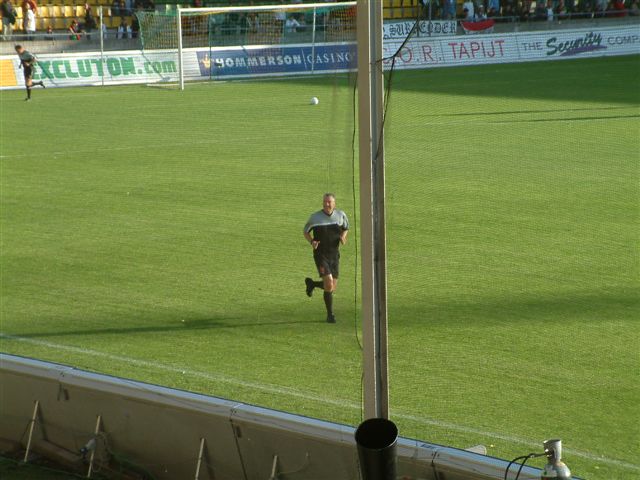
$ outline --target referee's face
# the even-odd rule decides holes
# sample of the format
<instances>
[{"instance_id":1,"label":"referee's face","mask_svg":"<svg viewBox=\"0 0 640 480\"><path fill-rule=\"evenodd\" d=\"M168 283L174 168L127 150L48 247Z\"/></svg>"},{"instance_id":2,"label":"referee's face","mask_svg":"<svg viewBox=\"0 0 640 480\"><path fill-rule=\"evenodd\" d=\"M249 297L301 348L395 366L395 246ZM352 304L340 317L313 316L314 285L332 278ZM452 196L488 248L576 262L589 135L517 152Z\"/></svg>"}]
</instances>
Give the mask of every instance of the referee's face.
<instances>
[{"instance_id":1,"label":"referee's face","mask_svg":"<svg viewBox=\"0 0 640 480\"><path fill-rule=\"evenodd\" d=\"M335 198L331 196L325 196L323 199L323 210L327 215L331 215L333 212L335 208Z\"/></svg>"}]
</instances>

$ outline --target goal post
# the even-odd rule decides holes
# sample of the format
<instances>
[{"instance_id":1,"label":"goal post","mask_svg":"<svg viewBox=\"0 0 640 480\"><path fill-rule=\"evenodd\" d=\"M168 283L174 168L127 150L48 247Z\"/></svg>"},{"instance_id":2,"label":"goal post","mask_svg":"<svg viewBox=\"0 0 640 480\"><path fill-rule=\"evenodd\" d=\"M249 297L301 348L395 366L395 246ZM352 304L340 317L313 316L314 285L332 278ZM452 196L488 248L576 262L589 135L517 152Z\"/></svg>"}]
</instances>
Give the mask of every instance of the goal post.
<instances>
[{"instance_id":1,"label":"goal post","mask_svg":"<svg viewBox=\"0 0 640 480\"><path fill-rule=\"evenodd\" d=\"M355 69L356 1L342 2L275 5L185 8L178 7L170 13L138 12L143 49L145 53L162 51L167 55L172 55L177 65L177 74L170 79L182 89L188 80L213 80L225 78L251 78L255 76L313 74L319 71L330 73Z\"/></svg>"}]
</instances>

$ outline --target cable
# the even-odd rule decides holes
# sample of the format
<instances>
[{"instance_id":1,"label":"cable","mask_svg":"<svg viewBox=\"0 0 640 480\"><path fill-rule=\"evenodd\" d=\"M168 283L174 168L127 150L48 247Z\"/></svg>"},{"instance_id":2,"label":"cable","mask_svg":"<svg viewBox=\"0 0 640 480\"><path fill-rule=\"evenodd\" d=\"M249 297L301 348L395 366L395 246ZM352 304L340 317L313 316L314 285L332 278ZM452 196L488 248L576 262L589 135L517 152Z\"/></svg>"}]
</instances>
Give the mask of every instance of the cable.
<instances>
[{"instance_id":1,"label":"cable","mask_svg":"<svg viewBox=\"0 0 640 480\"><path fill-rule=\"evenodd\" d=\"M354 304L353 314L354 332L355 338L360 351L362 351L363 347L358 334L358 263L359 258L357 220L356 179L355 171L356 169L356 142L357 132L356 111L357 83L358 75L356 71L353 82L352 107L353 122L352 141L352 200L354 224L354 242L355 246L354 265L354 290L353 294ZM361 366L360 397L360 421L364 421L364 370Z\"/></svg>"},{"instance_id":2,"label":"cable","mask_svg":"<svg viewBox=\"0 0 640 480\"><path fill-rule=\"evenodd\" d=\"M510 461L508 465L505 470L504 476L504 480L507 480L509 470L514 463L520 460L523 460L518 470L514 479L517 480L527 461L532 458L544 456L547 454L545 453L530 453L526 455L519 456Z\"/></svg>"},{"instance_id":3,"label":"cable","mask_svg":"<svg viewBox=\"0 0 640 480\"><path fill-rule=\"evenodd\" d=\"M45 471L62 475L65 475L66 478L87 478L83 475L78 474L68 471L60 470L53 468L32 463L24 464L22 461L11 458L4 455L0 455L0 459L7 461L21 468L28 466L34 469Z\"/></svg>"},{"instance_id":4,"label":"cable","mask_svg":"<svg viewBox=\"0 0 640 480\"><path fill-rule=\"evenodd\" d=\"M359 258L357 221L358 221L357 211L356 188L356 178L355 174L356 158L356 135L357 137L356 110L357 82L357 72L354 79L352 102L353 127L352 138L352 200L354 224L354 242L355 246L354 267L354 310L353 314L354 322L354 334L359 348L362 352L363 348L358 333L358 320L357 310L358 303L357 299L358 293L358 262Z\"/></svg>"}]
</instances>

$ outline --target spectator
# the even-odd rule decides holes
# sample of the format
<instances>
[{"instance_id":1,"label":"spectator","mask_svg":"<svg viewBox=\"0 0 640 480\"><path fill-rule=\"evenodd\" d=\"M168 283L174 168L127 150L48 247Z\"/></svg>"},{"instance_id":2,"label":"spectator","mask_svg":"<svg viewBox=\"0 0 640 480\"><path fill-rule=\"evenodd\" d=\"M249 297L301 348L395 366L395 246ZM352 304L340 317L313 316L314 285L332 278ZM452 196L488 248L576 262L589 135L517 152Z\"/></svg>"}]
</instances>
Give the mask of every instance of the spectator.
<instances>
[{"instance_id":1,"label":"spectator","mask_svg":"<svg viewBox=\"0 0 640 480\"><path fill-rule=\"evenodd\" d=\"M131 35L129 38L138 38L140 29L140 26L138 18L135 14L132 18L131 29L130 27Z\"/></svg>"},{"instance_id":2,"label":"spectator","mask_svg":"<svg viewBox=\"0 0 640 480\"><path fill-rule=\"evenodd\" d=\"M106 40L108 36L108 30L106 26L106 23L103 22L101 26L101 31L103 39L105 39Z\"/></svg>"},{"instance_id":3,"label":"spectator","mask_svg":"<svg viewBox=\"0 0 640 480\"><path fill-rule=\"evenodd\" d=\"M143 8L146 10L155 10L155 4L153 0L143 0Z\"/></svg>"},{"instance_id":4,"label":"spectator","mask_svg":"<svg viewBox=\"0 0 640 480\"><path fill-rule=\"evenodd\" d=\"M503 17L510 17L511 21L512 20L514 19L512 18L517 16L516 8L514 0L505 0L503 5L502 12Z\"/></svg>"},{"instance_id":5,"label":"spectator","mask_svg":"<svg viewBox=\"0 0 640 480\"><path fill-rule=\"evenodd\" d=\"M604 16L608 6L608 0L596 0L595 7L596 13L600 16Z\"/></svg>"},{"instance_id":6,"label":"spectator","mask_svg":"<svg viewBox=\"0 0 640 480\"><path fill-rule=\"evenodd\" d=\"M552 22L554 19L554 12L552 0L548 0L547 3L546 9L547 21Z\"/></svg>"},{"instance_id":7,"label":"spectator","mask_svg":"<svg viewBox=\"0 0 640 480\"><path fill-rule=\"evenodd\" d=\"M283 10L277 10L275 14L274 15L275 19L275 23L278 30L281 32L286 20L286 12ZM280 0L280 3L283 4L285 3L285 0Z\"/></svg>"},{"instance_id":8,"label":"spectator","mask_svg":"<svg viewBox=\"0 0 640 480\"><path fill-rule=\"evenodd\" d=\"M25 29L27 36L27 40L30 41L34 40L34 37L36 29L36 17L31 5L27 5L27 8L25 12Z\"/></svg>"},{"instance_id":9,"label":"spectator","mask_svg":"<svg viewBox=\"0 0 640 480\"><path fill-rule=\"evenodd\" d=\"M37 13L37 4L36 0L23 0L21 6L25 15L29 8L33 10L35 14L36 11Z\"/></svg>"},{"instance_id":10,"label":"spectator","mask_svg":"<svg viewBox=\"0 0 640 480\"><path fill-rule=\"evenodd\" d=\"M456 15L456 0L443 0L443 13L442 17L444 20L448 20L455 19Z\"/></svg>"},{"instance_id":11,"label":"spectator","mask_svg":"<svg viewBox=\"0 0 640 480\"><path fill-rule=\"evenodd\" d=\"M485 14L484 7L482 4L477 7L477 11L474 17L474 21L482 21L487 19L487 15Z\"/></svg>"},{"instance_id":12,"label":"spectator","mask_svg":"<svg viewBox=\"0 0 640 480\"><path fill-rule=\"evenodd\" d=\"M488 0L487 7L488 13L489 11L489 16L492 16L490 12L491 12L492 8L495 12L493 16L498 16L500 12L500 1L498 0Z\"/></svg>"},{"instance_id":13,"label":"spectator","mask_svg":"<svg viewBox=\"0 0 640 480\"><path fill-rule=\"evenodd\" d=\"M17 19L17 15L15 10L10 0L2 0L2 2L0 5L0 13L2 14L3 38L7 40L11 40L13 31L13 26Z\"/></svg>"},{"instance_id":14,"label":"spectator","mask_svg":"<svg viewBox=\"0 0 640 480\"><path fill-rule=\"evenodd\" d=\"M463 12L465 20L469 20L474 18L475 13L475 9L474 4L472 0L466 0L463 4Z\"/></svg>"},{"instance_id":15,"label":"spectator","mask_svg":"<svg viewBox=\"0 0 640 480\"><path fill-rule=\"evenodd\" d=\"M532 0L524 0L520 6L520 19L523 21L528 21L530 17L531 13L532 4Z\"/></svg>"},{"instance_id":16,"label":"spectator","mask_svg":"<svg viewBox=\"0 0 640 480\"><path fill-rule=\"evenodd\" d=\"M568 11L564 2L564 0L559 0L559 2L555 10L555 13L559 21L560 20L564 19L567 17Z\"/></svg>"},{"instance_id":17,"label":"spectator","mask_svg":"<svg viewBox=\"0 0 640 480\"><path fill-rule=\"evenodd\" d=\"M632 16L640 16L640 8L638 4L638 0L633 0L633 1L629 9L629 15Z\"/></svg>"},{"instance_id":18,"label":"spectator","mask_svg":"<svg viewBox=\"0 0 640 480\"><path fill-rule=\"evenodd\" d=\"M44 35L45 40L54 40L54 32L51 24L50 23L47 27L46 31L45 36Z\"/></svg>"},{"instance_id":19,"label":"spectator","mask_svg":"<svg viewBox=\"0 0 640 480\"><path fill-rule=\"evenodd\" d=\"M70 35L69 39L72 40L80 40L81 35L80 34L80 27L77 21L74 18L68 28Z\"/></svg>"},{"instance_id":20,"label":"spectator","mask_svg":"<svg viewBox=\"0 0 640 480\"><path fill-rule=\"evenodd\" d=\"M86 9L85 13L85 17L84 30L89 34L97 27L97 23L95 18L93 15L92 11L91 6L87 6ZM87 38L90 38L90 35L87 35Z\"/></svg>"},{"instance_id":21,"label":"spectator","mask_svg":"<svg viewBox=\"0 0 640 480\"><path fill-rule=\"evenodd\" d=\"M430 20L438 17L439 4L437 0L421 0L422 5L423 17Z\"/></svg>"},{"instance_id":22,"label":"spectator","mask_svg":"<svg viewBox=\"0 0 640 480\"><path fill-rule=\"evenodd\" d=\"M627 15L627 13L624 0L613 0L612 5L613 10L616 12L613 16L618 17L623 17Z\"/></svg>"},{"instance_id":23,"label":"spectator","mask_svg":"<svg viewBox=\"0 0 640 480\"><path fill-rule=\"evenodd\" d=\"M299 32L303 32L307 31L307 27L308 27L305 20L304 14L298 14L298 16L296 18L299 24L298 30Z\"/></svg>"},{"instance_id":24,"label":"spectator","mask_svg":"<svg viewBox=\"0 0 640 480\"><path fill-rule=\"evenodd\" d=\"M111 15L115 17L121 16L120 5L120 0L113 0L111 7Z\"/></svg>"},{"instance_id":25,"label":"spectator","mask_svg":"<svg viewBox=\"0 0 640 480\"><path fill-rule=\"evenodd\" d=\"M594 5L591 0L581 0L580 3L582 12L587 13L592 13L594 9Z\"/></svg>"},{"instance_id":26,"label":"spectator","mask_svg":"<svg viewBox=\"0 0 640 480\"><path fill-rule=\"evenodd\" d=\"M132 35L131 28L127 23L126 19L124 17L121 19L121 23L117 31L117 35L116 35L118 39L123 39L132 38Z\"/></svg>"},{"instance_id":27,"label":"spectator","mask_svg":"<svg viewBox=\"0 0 640 480\"><path fill-rule=\"evenodd\" d=\"M124 13L120 14L124 16L129 16L132 14L133 10L133 0L123 0L124 2Z\"/></svg>"},{"instance_id":28,"label":"spectator","mask_svg":"<svg viewBox=\"0 0 640 480\"><path fill-rule=\"evenodd\" d=\"M299 27L300 27L300 24L295 17L291 16L285 20L285 32L288 33L293 33L297 32Z\"/></svg>"},{"instance_id":29,"label":"spectator","mask_svg":"<svg viewBox=\"0 0 640 480\"><path fill-rule=\"evenodd\" d=\"M546 20L547 20L547 9L544 0L537 0L536 5L535 11L534 12L535 16L535 20L541 21Z\"/></svg>"}]
</instances>

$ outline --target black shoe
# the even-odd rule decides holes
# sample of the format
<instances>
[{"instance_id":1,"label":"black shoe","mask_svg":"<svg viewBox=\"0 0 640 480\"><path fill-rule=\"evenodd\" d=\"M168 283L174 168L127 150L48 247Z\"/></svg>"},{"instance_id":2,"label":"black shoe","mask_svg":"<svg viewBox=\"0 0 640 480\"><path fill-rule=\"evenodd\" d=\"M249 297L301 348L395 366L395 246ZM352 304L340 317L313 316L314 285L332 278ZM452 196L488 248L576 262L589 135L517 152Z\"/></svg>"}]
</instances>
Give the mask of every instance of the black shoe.
<instances>
[{"instance_id":1,"label":"black shoe","mask_svg":"<svg viewBox=\"0 0 640 480\"><path fill-rule=\"evenodd\" d=\"M43 83L42 82L41 86L43 89L46 88L45 84Z\"/></svg>"},{"instance_id":2,"label":"black shoe","mask_svg":"<svg viewBox=\"0 0 640 480\"><path fill-rule=\"evenodd\" d=\"M31 101L31 98L25 98L25 101Z\"/></svg>"},{"instance_id":3,"label":"black shoe","mask_svg":"<svg viewBox=\"0 0 640 480\"><path fill-rule=\"evenodd\" d=\"M306 279L305 277L306 291L307 296L311 297L314 289L315 287L313 280L311 278L307 277Z\"/></svg>"},{"instance_id":4,"label":"black shoe","mask_svg":"<svg viewBox=\"0 0 640 480\"><path fill-rule=\"evenodd\" d=\"M334 315L333 314L329 314L327 317L326 322L329 323L336 323L336 320Z\"/></svg>"}]
</instances>

